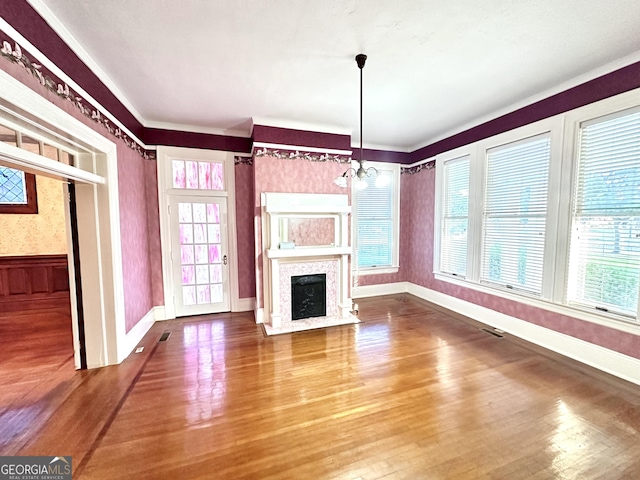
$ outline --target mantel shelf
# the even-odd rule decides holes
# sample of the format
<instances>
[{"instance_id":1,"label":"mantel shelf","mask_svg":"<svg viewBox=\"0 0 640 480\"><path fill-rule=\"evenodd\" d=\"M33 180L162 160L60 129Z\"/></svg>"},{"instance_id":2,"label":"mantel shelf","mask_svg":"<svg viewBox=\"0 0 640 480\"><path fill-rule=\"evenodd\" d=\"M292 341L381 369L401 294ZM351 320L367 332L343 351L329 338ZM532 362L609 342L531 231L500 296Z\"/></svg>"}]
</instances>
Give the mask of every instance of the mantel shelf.
<instances>
[{"instance_id":1,"label":"mantel shelf","mask_svg":"<svg viewBox=\"0 0 640 480\"><path fill-rule=\"evenodd\" d=\"M351 247L347 246L348 247L319 247L315 248L311 247L300 247L292 249L268 249L266 252L269 259L283 258L317 257L323 256L340 255L351 255Z\"/></svg>"}]
</instances>

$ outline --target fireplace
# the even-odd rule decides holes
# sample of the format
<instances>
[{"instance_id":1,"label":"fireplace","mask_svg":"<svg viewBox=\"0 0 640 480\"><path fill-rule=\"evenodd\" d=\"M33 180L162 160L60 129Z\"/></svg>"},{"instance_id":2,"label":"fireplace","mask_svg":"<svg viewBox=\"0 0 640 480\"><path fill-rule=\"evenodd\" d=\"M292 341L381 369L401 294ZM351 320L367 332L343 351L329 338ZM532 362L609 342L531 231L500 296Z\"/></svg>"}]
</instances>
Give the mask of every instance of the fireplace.
<instances>
[{"instance_id":1,"label":"fireplace","mask_svg":"<svg viewBox=\"0 0 640 480\"><path fill-rule=\"evenodd\" d=\"M314 317L326 316L326 274L313 274L311 275L300 275L291 277L291 316L292 320L297 320Z\"/></svg>"},{"instance_id":2,"label":"fireplace","mask_svg":"<svg viewBox=\"0 0 640 480\"><path fill-rule=\"evenodd\" d=\"M306 318L349 318L352 305L349 296L349 258L351 254L348 217L350 210L348 195L280 193L263 192L260 197L263 210L262 243L265 247L264 256L268 261L263 264L263 278L264 306L256 311L256 321L270 324L272 328L279 328L285 323ZM305 240L294 244L291 236L297 221L311 227ZM310 277L297 284L292 279L296 277ZM318 281L321 275L323 286L314 285L311 292L310 287ZM301 296L301 300L294 300L294 296ZM331 223L332 228L324 228ZM313 300L307 297L312 293ZM295 289L301 290L296 294Z\"/></svg>"}]
</instances>

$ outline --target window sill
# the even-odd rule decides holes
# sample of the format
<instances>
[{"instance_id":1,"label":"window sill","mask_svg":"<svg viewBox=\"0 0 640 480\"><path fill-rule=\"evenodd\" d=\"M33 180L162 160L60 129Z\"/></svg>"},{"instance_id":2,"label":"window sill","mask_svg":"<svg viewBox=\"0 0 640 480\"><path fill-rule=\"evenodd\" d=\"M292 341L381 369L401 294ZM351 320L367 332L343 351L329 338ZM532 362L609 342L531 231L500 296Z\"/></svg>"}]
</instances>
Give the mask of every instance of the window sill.
<instances>
[{"instance_id":1,"label":"window sill","mask_svg":"<svg viewBox=\"0 0 640 480\"><path fill-rule=\"evenodd\" d=\"M393 274L398 273L399 267L383 267L379 268L375 268L359 270L356 272L358 276L363 276L381 274Z\"/></svg>"},{"instance_id":2,"label":"window sill","mask_svg":"<svg viewBox=\"0 0 640 480\"><path fill-rule=\"evenodd\" d=\"M517 294L506 290L490 287L484 284L477 284L459 277L456 277L445 274L434 272L435 279L506 299L538 308L597 324L610 328L640 336L640 324L633 320L619 315L608 313L595 313L581 307L555 303L542 299L524 294Z\"/></svg>"}]
</instances>

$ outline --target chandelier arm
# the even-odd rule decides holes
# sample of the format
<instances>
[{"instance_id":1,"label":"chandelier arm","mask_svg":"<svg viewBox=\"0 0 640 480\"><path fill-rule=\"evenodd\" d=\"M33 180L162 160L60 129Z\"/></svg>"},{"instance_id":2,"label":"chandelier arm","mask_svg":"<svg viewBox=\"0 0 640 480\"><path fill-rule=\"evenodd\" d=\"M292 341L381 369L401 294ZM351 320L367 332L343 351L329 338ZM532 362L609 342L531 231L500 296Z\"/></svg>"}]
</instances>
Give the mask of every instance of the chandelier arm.
<instances>
[{"instance_id":1,"label":"chandelier arm","mask_svg":"<svg viewBox=\"0 0 640 480\"><path fill-rule=\"evenodd\" d=\"M366 170L366 176L369 177L373 174L371 173L374 172L376 176L379 175L380 172L374 167L368 167Z\"/></svg>"}]
</instances>

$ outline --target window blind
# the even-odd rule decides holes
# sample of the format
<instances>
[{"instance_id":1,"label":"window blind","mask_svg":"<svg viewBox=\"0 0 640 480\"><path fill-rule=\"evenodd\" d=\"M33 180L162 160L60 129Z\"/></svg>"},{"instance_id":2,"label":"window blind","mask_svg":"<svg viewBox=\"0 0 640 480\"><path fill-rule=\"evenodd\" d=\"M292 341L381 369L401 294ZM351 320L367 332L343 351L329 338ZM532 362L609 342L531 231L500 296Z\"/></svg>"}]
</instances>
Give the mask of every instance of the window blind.
<instances>
[{"instance_id":1,"label":"window blind","mask_svg":"<svg viewBox=\"0 0 640 480\"><path fill-rule=\"evenodd\" d=\"M550 135L546 134L488 150L483 229L483 254L481 280L513 289L523 290L536 295L541 293L547 205L547 196L551 140Z\"/></svg>"},{"instance_id":2,"label":"window blind","mask_svg":"<svg viewBox=\"0 0 640 480\"><path fill-rule=\"evenodd\" d=\"M581 124L580 143L570 246L569 278L567 288L568 301L606 311L611 311L636 317L637 313L640 272L640 111L636 110L602 118Z\"/></svg>"},{"instance_id":3,"label":"window blind","mask_svg":"<svg viewBox=\"0 0 640 480\"><path fill-rule=\"evenodd\" d=\"M359 268L367 268L385 266L392 266L393 226L393 181L381 187L375 185L376 176L366 177L367 188L362 190L356 190L357 226L357 263ZM392 175L393 172L385 171L385 175Z\"/></svg>"},{"instance_id":4,"label":"window blind","mask_svg":"<svg viewBox=\"0 0 640 480\"><path fill-rule=\"evenodd\" d=\"M469 171L470 161L468 156L462 158L451 160L444 163L444 201L442 217L441 248L440 271L466 277L467 259L467 240L468 218L469 186Z\"/></svg>"}]
</instances>

